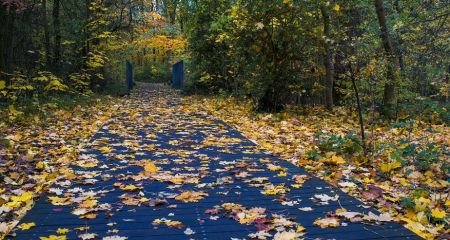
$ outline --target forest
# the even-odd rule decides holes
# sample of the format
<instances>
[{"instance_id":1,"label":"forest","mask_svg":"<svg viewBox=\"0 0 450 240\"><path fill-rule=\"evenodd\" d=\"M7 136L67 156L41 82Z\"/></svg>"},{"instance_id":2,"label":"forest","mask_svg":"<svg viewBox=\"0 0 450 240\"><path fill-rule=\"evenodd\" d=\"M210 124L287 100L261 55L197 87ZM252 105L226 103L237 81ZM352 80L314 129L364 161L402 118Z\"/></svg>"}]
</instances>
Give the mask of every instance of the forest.
<instances>
[{"instance_id":1,"label":"forest","mask_svg":"<svg viewBox=\"0 0 450 240\"><path fill-rule=\"evenodd\" d=\"M112 0L0 0L0 104L0 232L6 236L19 222L41 192L49 187L46 182L56 179L55 172L64 171L81 155L79 144L85 144L106 123L122 110L140 119L140 115L132 114L137 106L129 103L130 94L125 87L125 61L133 64L133 76L138 89L149 84L170 85L172 77L172 65L181 60L185 62L185 80L180 99L189 113L193 109L204 111L239 130L243 135L263 148L378 209L416 234L426 239L449 239L450 201L450 47L450 3L444 0ZM282 175L284 171L268 168ZM325 222L326 228L337 225ZM336 214L324 219L338 218ZM30 191L32 197L23 196Z\"/></svg>"}]
</instances>

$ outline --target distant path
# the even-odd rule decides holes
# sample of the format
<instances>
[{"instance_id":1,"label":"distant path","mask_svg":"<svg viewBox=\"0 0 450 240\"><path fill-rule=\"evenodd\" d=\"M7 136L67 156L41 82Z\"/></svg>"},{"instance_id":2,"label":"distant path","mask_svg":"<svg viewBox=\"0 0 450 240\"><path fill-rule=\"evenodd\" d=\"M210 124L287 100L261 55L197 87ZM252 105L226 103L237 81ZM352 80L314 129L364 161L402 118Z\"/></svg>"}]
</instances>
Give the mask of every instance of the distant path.
<instances>
[{"instance_id":1,"label":"distant path","mask_svg":"<svg viewBox=\"0 0 450 240\"><path fill-rule=\"evenodd\" d=\"M65 175L60 178L50 191L37 202L21 223L35 222L37 226L27 230L16 230L16 237L11 239L38 239L44 237L64 235L69 239L101 239L108 236L112 239L186 239L251 239L247 236L260 230L266 230L273 236L279 231L302 232L299 224L305 228L303 236L307 239L421 239L395 222L389 222L381 225L357 223L352 223L341 218L339 227L321 228L314 224L315 220L344 206L348 212L377 213L374 209L360 207L362 203L319 179L310 176L303 170L273 156L261 150L238 132L199 109L192 109L180 102L180 97L170 90L158 85L146 85L135 91L117 116L101 129L93 138L90 145ZM324 194L332 198L338 195L339 199L329 200L327 204L323 203L326 196L317 194ZM148 160L152 160L159 169L156 173L152 164ZM297 182L292 179L296 175Z\"/></svg>"}]
</instances>

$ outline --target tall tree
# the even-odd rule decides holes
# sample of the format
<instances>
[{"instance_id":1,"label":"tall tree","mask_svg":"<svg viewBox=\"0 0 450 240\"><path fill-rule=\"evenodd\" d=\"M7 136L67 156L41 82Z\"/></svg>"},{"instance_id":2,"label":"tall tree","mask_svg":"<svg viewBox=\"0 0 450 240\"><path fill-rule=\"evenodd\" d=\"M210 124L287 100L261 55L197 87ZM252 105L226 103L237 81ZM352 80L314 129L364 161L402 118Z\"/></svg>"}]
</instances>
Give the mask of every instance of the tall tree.
<instances>
[{"instance_id":1,"label":"tall tree","mask_svg":"<svg viewBox=\"0 0 450 240\"><path fill-rule=\"evenodd\" d=\"M383 5L383 0L374 0L375 7L379 25L381 33L381 37L385 53L388 60L387 73L387 82L385 83L384 90L383 104L384 112L387 116L392 116L393 106L396 99L396 86L398 78L398 65L390 36L386 18L386 13L385 9Z\"/></svg>"},{"instance_id":2,"label":"tall tree","mask_svg":"<svg viewBox=\"0 0 450 240\"><path fill-rule=\"evenodd\" d=\"M334 73L334 52L332 46L331 31L330 20L330 16L327 7L322 4L320 7L323 20L324 38L325 54L324 63L326 71L325 86L325 100L326 108L331 111L334 105L333 100L333 95Z\"/></svg>"},{"instance_id":3,"label":"tall tree","mask_svg":"<svg viewBox=\"0 0 450 240\"><path fill-rule=\"evenodd\" d=\"M61 38L62 40L61 33L60 10L60 0L54 0L53 5L53 20L54 40L54 51L53 62L55 70L56 73L60 73L61 51Z\"/></svg>"},{"instance_id":4,"label":"tall tree","mask_svg":"<svg viewBox=\"0 0 450 240\"><path fill-rule=\"evenodd\" d=\"M398 46L397 46L399 66L402 73L403 73L405 69L404 56L404 42L402 38L401 33L398 33L396 37L397 37L397 42ZM400 5L399 0L395 0L394 3L395 9L397 14L400 15L402 14L402 9Z\"/></svg>"},{"instance_id":5,"label":"tall tree","mask_svg":"<svg viewBox=\"0 0 450 240\"><path fill-rule=\"evenodd\" d=\"M166 0L162 3L164 3L165 10L165 14L167 15L170 24L175 24L177 15L177 10L179 2L179 0Z\"/></svg>"},{"instance_id":6,"label":"tall tree","mask_svg":"<svg viewBox=\"0 0 450 240\"><path fill-rule=\"evenodd\" d=\"M42 17L44 29L44 44L46 61L46 65L48 68L51 64L50 42L50 34L48 22L47 11L47 0L42 0Z\"/></svg>"}]
</instances>

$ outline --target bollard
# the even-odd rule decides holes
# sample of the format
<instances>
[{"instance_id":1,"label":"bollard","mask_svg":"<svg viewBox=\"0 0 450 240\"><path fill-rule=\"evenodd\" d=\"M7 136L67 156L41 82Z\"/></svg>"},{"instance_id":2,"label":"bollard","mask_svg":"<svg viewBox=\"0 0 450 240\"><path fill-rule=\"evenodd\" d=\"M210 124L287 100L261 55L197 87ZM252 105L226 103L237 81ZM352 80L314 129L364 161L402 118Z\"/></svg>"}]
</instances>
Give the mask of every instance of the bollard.
<instances>
[{"instance_id":1,"label":"bollard","mask_svg":"<svg viewBox=\"0 0 450 240\"><path fill-rule=\"evenodd\" d=\"M173 88L182 90L184 86L184 80L185 76L184 71L184 61L180 61L178 62L172 66L172 86Z\"/></svg>"}]
</instances>

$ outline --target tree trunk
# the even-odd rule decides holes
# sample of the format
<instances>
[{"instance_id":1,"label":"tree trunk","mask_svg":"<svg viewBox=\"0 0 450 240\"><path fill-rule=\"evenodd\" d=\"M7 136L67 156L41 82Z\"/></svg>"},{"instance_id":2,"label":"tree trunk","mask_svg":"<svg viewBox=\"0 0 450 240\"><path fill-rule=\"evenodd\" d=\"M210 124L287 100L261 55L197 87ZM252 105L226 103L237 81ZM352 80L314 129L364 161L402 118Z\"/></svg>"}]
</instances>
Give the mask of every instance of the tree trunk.
<instances>
[{"instance_id":1,"label":"tree trunk","mask_svg":"<svg viewBox=\"0 0 450 240\"><path fill-rule=\"evenodd\" d=\"M383 0L374 0L376 11L381 33L381 37L383 44L384 50L389 62L387 69L387 76L388 80L384 87L383 110L384 114L389 117L393 117L393 109L396 97L395 94L395 89L397 81L397 63L395 59L395 56L387 25L386 17L386 13L383 4Z\"/></svg>"},{"instance_id":2,"label":"tree trunk","mask_svg":"<svg viewBox=\"0 0 450 240\"><path fill-rule=\"evenodd\" d=\"M134 21L133 18L133 6L130 1L129 12L129 14L128 18L129 24L128 29L130 36L131 41L135 40L134 39L134 35L133 22Z\"/></svg>"},{"instance_id":3,"label":"tree trunk","mask_svg":"<svg viewBox=\"0 0 450 240\"><path fill-rule=\"evenodd\" d=\"M86 68L87 68L86 63L87 65L87 57L90 51L90 34L91 36L89 24L91 20L91 12L90 8L91 2L90 0L85 0L85 11L84 28L83 44L82 53L82 58L84 59L83 63L83 67Z\"/></svg>"},{"instance_id":4,"label":"tree trunk","mask_svg":"<svg viewBox=\"0 0 450 240\"><path fill-rule=\"evenodd\" d=\"M53 15L54 45L54 51L53 62L55 70L55 71L58 75L60 72L61 51L61 38L60 17L60 0L54 0L53 7Z\"/></svg>"},{"instance_id":5,"label":"tree trunk","mask_svg":"<svg viewBox=\"0 0 450 240\"><path fill-rule=\"evenodd\" d=\"M170 23L173 25L176 23L176 14L177 16L176 11L177 11L178 3L177 1L173 1L172 4L172 9L170 9L169 14Z\"/></svg>"},{"instance_id":6,"label":"tree trunk","mask_svg":"<svg viewBox=\"0 0 450 240\"><path fill-rule=\"evenodd\" d=\"M14 53L14 45L16 33L15 24L15 15L14 10L8 8L4 5L0 5L0 18L1 16L3 21L0 27L0 75L2 71L8 73L12 71L15 62ZM9 84L9 78L6 78L7 84Z\"/></svg>"},{"instance_id":7,"label":"tree trunk","mask_svg":"<svg viewBox=\"0 0 450 240\"><path fill-rule=\"evenodd\" d=\"M51 62L50 43L50 35L48 23L47 10L47 0L42 0L42 8L44 31L44 44L46 60L46 66L47 68L51 66Z\"/></svg>"},{"instance_id":8,"label":"tree trunk","mask_svg":"<svg viewBox=\"0 0 450 240\"><path fill-rule=\"evenodd\" d=\"M400 69L402 73L403 75L405 70L404 55L403 57L405 49L404 48L404 42L401 36L401 35L400 31L397 35L398 47L397 46L398 52L398 60ZM400 5L399 0L395 0L394 4L397 14L401 14L402 12Z\"/></svg>"},{"instance_id":9,"label":"tree trunk","mask_svg":"<svg viewBox=\"0 0 450 240\"><path fill-rule=\"evenodd\" d=\"M327 10L325 6L321 5L321 11L323 19L323 23L325 40L325 63L324 63L326 71L325 88L325 104L327 109L331 111L333 108L334 103L333 102L333 95L334 73L334 53L332 47L331 36L330 21L330 17Z\"/></svg>"}]
</instances>

